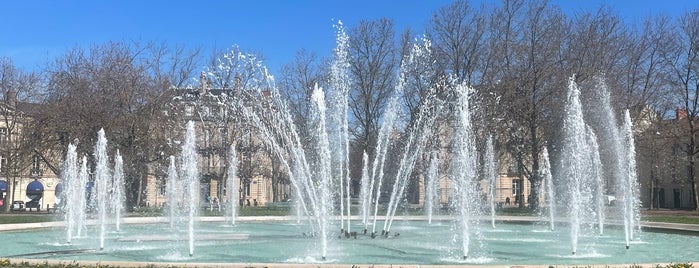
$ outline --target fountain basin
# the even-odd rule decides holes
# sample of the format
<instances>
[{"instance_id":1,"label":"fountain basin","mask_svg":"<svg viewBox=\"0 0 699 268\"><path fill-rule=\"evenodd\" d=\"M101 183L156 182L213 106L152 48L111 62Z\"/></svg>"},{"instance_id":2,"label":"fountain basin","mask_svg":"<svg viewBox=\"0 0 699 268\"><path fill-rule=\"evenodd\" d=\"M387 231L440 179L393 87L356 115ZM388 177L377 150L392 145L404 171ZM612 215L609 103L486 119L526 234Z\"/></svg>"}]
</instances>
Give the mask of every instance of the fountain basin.
<instances>
[{"instance_id":1,"label":"fountain basin","mask_svg":"<svg viewBox=\"0 0 699 268\"><path fill-rule=\"evenodd\" d=\"M590 234L581 236L577 255L570 255L569 229L563 224L555 231L548 230L548 225L529 222L536 219L525 217L504 217L499 219L495 229L483 223L472 250L473 254L464 260L453 240L452 222L449 218L437 217L431 225L418 217L397 218L389 238L379 237L374 239L361 234L356 238L338 239L339 231L334 229L326 261L321 261L318 237L311 237L307 225L284 217L241 217L235 226L228 225L223 218L203 218L196 226L194 255L189 257L185 230L172 229L163 218L127 218L120 232L107 232L104 250L99 250L99 240L95 236L99 231L97 225L89 225L85 237L77 237L69 244L65 242L65 231L60 222L39 224L29 231L19 230L0 232L0 238L4 242L0 256L13 259L120 262L207 263L270 263L293 264L307 263L342 264L401 264L424 265L428 264L455 265L473 264L480 265L570 265L693 262L699 261L699 235L666 231L672 227L687 231L698 227L691 225L656 224L648 227L631 244L631 249L625 250L623 227L609 226L603 235ZM353 231L364 230L359 224L351 226Z\"/></svg>"}]
</instances>

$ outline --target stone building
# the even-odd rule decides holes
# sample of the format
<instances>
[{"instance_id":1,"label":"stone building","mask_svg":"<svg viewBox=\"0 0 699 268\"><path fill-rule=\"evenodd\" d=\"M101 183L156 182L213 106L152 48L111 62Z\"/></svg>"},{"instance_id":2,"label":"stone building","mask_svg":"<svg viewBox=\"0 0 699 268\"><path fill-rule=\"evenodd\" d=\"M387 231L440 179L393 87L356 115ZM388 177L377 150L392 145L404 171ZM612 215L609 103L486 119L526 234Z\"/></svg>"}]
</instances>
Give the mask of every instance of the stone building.
<instances>
[{"instance_id":1,"label":"stone building","mask_svg":"<svg viewBox=\"0 0 699 268\"><path fill-rule=\"evenodd\" d=\"M178 113L184 126L189 120L195 123L198 150L200 155L198 164L200 176L200 202L204 203L217 198L223 203L230 202L225 186L228 174L230 147L235 146L238 158L238 178L240 182L240 195L241 199L237 201L241 206L265 206L270 202L281 201L290 194L290 187L282 172L279 172L274 159L265 149L254 129L242 120L239 113L227 104L239 95L241 89L238 83L232 88L215 89L211 88L204 73L202 73L200 87L193 89L175 89L177 93L173 103L173 113ZM160 207L166 202L166 171L169 163L160 163L159 167L152 167L153 172L146 184L146 205ZM178 129L170 134L176 144L180 143L184 135L184 130Z\"/></svg>"},{"instance_id":2,"label":"stone building","mask_svg":"<svg viewBox=\"0 0 699 268\"><path fill-rule=\"evenodd\" d=\"M33 210L44 210L55 205L56 201L54 192L60 188L58 177L59 170L47 160L56 157L50 152L41 152L25 139L27 130L25 126L31 122L33 113L39 108L37 104L18 101L16 93L12 88L5 92L5 98L0 104L0 194L3 198L3 210L15 202L19 203L14 208L27 208Z\"/></svg>"}]
</instances>

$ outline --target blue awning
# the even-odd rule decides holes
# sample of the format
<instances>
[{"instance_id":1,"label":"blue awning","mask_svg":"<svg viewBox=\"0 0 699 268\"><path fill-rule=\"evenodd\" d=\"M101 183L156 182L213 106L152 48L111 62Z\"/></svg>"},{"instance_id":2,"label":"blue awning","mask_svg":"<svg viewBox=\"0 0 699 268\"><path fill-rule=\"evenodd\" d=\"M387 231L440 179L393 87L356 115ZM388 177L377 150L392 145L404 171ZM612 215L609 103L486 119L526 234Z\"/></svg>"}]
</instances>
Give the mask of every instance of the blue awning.
<instances>
[{"instance_id":1,"label":"blue awning","mask_svg":"<svg viewBox=\"0 0 699 268\"><path fill-rule=\"evenodd\" d=\"M0 180L0 192L8 191L7 190L7 182L4 180Z\"/></svg>"},{"instance_id":2,"label":"blue awning","mask_svg":"<svg viewBox=\"0 0 699 268\"><path fill-rule=\"evenodd\" d=\"M42 183L38 181L31 181L27 186L27 191L26 189L27 195L34 194L38 194L43 193L44 189L44 187Z\"/></svg>"}]
</instances>

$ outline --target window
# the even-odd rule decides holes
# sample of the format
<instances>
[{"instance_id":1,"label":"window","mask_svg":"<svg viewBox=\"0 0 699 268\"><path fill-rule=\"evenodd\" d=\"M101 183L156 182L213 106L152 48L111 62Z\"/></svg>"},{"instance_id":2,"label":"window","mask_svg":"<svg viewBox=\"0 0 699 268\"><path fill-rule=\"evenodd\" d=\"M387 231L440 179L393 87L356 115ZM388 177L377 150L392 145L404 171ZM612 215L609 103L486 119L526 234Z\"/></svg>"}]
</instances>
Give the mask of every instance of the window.
<instances>
[{"instance_id":1,"label":"window","mask_svg":"<svg viewBox=\"0 0 699 268\"><path fill-rule=\"evenodd\" d=\"M35 155L32 159L32 172L38 172L40 169L41 157L39 155Z\"/></svg>"},{"instance_id":2,"label":"window","mask_svg":"<svg viewBox=\"0 0 699 268\"><path fill-rule=\"evenodd\" d=\"M161 178L157 180L158 184L159 194L161 195L165 195L167 190L167 179L165 178Z\"/></svg>"},{"instance_id":3,"label":"window","mask_svg":"<svg viewBox=\"0 0 699 268\"><path fill-rule=\"evenodd\" d=\"M519 191L519 182L515 179L513 179L512 182L512 195L513 195L517 196Z\"/></svg>"},{"instance_id":4,"label":"window","mask_svg":"<svg viewBox=\"0 0 699 268\"><path fill-rule=\"evenodd\" d=\"M4 171L4 169L7 165L7 158L4 158L6 157L0 155L0 172Z\"/></svg>"},{"instance_id":5,"label":"window","mask_svg":"<svg viewBox=\"0 0 699 268\"><path fill-rule=\"evenodd\" d=\"M8 129L6 127L2 127L1 129L0 127L0 142L4 142L8 140Z\"/></svg>"}]
</instances>

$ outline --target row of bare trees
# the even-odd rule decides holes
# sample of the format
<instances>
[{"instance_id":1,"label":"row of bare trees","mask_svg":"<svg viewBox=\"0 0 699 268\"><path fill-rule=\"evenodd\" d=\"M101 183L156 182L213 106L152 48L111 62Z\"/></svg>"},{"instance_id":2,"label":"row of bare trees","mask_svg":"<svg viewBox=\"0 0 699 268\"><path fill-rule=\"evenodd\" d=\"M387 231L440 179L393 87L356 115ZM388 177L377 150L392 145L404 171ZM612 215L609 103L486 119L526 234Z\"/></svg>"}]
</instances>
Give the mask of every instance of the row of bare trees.
<instances>
[{"instance_id":1,"label":"row of bare trees","mask_svg":"<svg viewBox=\"0 0 699 268\"><path fill-rule=\"evenodd\" d=\"M593 85L598 77L603 77L611 92L616 110L644 107L653 111L655 123L667 118L667 112L679 108L687 112L684 131L676 134L675 140L683 144L685 161L689 171L684 180L692 185L695 208L699 204L695 174L696 157L699 152L696 121L699 113L699 9L689 11L677 19L661 15L647 18L640 24L629 24L615 11L607 7L568 15L546 0L506 0L494 5L474 6L465 1L456 1L435 11L423 34L417 34L409 29L396 29L391 19L364 20L348 28L351 83L349 107L353 178L357 181L362 151L374 154L381 116L398 80L397 71L413 45L428 40L432 53L421 66L414 69L402 100L406 111L405 127L410 125L428 85L438 85L446 75L474 86L476 126L478 133L495 133L499 150L511 156L512 162L508 168L519 177L523 186L525 178L534 186L540 183L538 155L545 145L556 156L567 79L573 76L578 84ZM160 161L174 152L173 135L182 125L171 112L174 91L168 89L192 87L200 71L205 70L211 80L204 82L214 88L257 87L264 78L256 77L258 65L239 62L240 48L234 47L203 62L198 49L159 43L137 43L113 42L85 48L73 48L47 65L41 74L17 70L9 59L1 59L0 81L6 98L12 88L21 103L42 103L32 114L32 138L21 138L15 129L17 139L26 140L22 148L2 148L2 155L16 165L26 165L28 156L25 150L61 155L70 141L76 143L82 152L89 153L97 131L105 127L112 147L123 152L129 175L130 202L135 205L141 204L144 177L153 172L148 164ZM313 84L324 85L328 80L329 60L302 48L293 60L282 68L277 85L297 118L303 136ZM436 86L437 96L446 99L450 94L446 87ZM11 177L11 170L2 166L3 177ZM532 187L532 198L537 199L537 187ZM592 90L595 86L582 86L583 90ZM13 109L3 109L11 117Z\"/></svg>"},{"instance_id":2,"label":"row of bare trees","mask_svg":"<svg viewBox=\"0 0 699 268\"><path fill-rule=\"evenodd\" d=\"M432 42L434 61L425 63L431 70L433 85L442 77L451 75L472 85L477 89L473 96L477 101L477 127L480 133L495 133L501 153L506 152L513 159L508 169L520 178L520 185L524 185L525 178L532 182L531 197L525 197L521 190L517 199L538 198L539 170L539 154L546 145L554 158L560 152L556 146L561 137L560 127L567 80L571 77L587 91L594 90L599 77L608 85L615 110L630 109L634 111L649 109L654 116L648 117L656 123L667 118L668 112L679 108L687 111L685 131L674 134L672 141L683 144L685 149L684 161L689 170L682 181L691 185L695 209L699 203L695 176L696 156L699 150L695 136L699 129L695 124L699 111L699 64L697 50L699 42L699 10L691 10L677 19L661 15L649 17L637 24L628 23L610 7L568 15L547 1L506 0L491 6L473 6L467 1L457 1L436 10L423 36ZM352 84L350 132L353 136L353 174L358 174L362 150L373 155L381 114L397 81L397 71L412 45L422 39L407 28L397 39L393 22L387 19L361 21L349 29ZM301 117L313 83L327 81L324 70L327 62L306 51L300 51L295 60L283 67L281 86L295 103ZM404 103L408 109L416 109L424 89L412 87L405 90ZM448 92L438 92L438 96L447 96ZM594 92L582 93L588 96L595 96ZM614 190L611 186L606 190L613 194Z\"/></svg>"}]
</instances>

